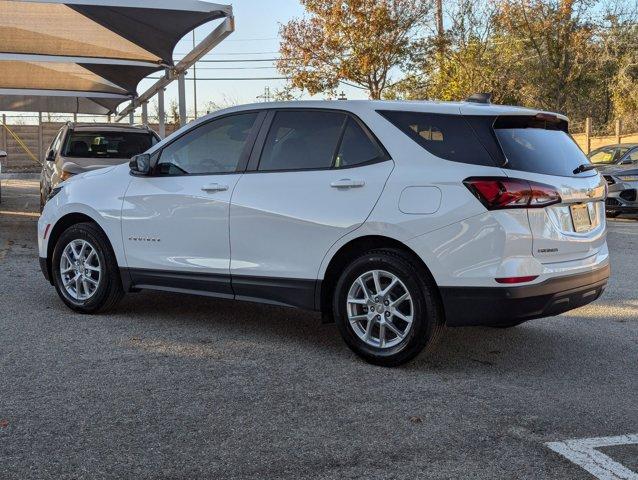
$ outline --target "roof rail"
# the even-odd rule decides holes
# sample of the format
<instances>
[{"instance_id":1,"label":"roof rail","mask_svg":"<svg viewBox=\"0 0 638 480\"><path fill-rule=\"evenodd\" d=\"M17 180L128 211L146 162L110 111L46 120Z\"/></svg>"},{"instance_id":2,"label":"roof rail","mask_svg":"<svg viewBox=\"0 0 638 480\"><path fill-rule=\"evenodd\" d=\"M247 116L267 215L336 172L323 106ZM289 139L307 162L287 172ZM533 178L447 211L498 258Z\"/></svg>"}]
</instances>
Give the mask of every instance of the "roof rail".
<instances>
[{"instance_id":1,"label":"roof rail","mask_svg":"<svg viewBox=\"0 0 638 480\"><path fill-rule=\"evenodd\" d=\"M491 100L492 94L490 93L475 93L470 96L465 100L466 102L484 104L491 104Z\"/></svg>"}]
</instances>

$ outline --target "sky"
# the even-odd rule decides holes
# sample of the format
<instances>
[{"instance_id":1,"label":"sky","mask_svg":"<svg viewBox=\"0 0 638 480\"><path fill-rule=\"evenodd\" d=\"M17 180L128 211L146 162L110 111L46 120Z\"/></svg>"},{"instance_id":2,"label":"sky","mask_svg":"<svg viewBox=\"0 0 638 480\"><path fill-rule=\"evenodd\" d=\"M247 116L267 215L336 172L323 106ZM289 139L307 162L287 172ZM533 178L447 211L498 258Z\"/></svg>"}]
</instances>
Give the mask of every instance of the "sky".
<instances>
[{"instance_id":1,"label":"sky","mask_svg":"<svg viewBox=\"0 0 638 480\"><path fill-rule=\"evenodd\" d=\"M232 3L237 29L210 53L203 58L207 60L224 60L224 63L197 63L197 78L215 78L282 77L275 67L275 62L251 62L239 61L227 62L228 60L271 59L278 57L279 43L278 31L281 25L296 17L303 17L304 11L298 0L237 0ZM285 80L212 81L197 80L197 97L198 111L200 115L210 101L222 106L232 103L250 103L263 100L256 97L263 95L266 87L270 87L271 93L285 85ZM192 49L192 34L188 34L177 46L173 58L178 59L185 53ZM367 94L358 89L344 85L338 92L344 92L348 99L365 99ZM196 29L195 38L199 43L219 22L212 22ZM189 115L193 114L193 81L187 81L186 97ZM167 107L172 100L177 100L177 82L173 82L166 91L166 101ZM139 93L145 91L155 81L146 79L141 82L138 88ZM187 78L192 77L190 70ZM306 94L303 98L312 98ZM323 95L313 97L321 99Z\"/></svg>"}]
</instances>

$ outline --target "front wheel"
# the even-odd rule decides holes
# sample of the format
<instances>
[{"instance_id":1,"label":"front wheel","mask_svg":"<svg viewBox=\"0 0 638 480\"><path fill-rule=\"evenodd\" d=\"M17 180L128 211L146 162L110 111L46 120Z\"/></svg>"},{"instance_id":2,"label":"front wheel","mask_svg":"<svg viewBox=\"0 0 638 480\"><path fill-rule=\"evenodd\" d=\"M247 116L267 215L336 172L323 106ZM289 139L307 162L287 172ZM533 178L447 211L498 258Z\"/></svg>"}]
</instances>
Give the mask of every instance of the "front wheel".
<instances>
[{"instance_id":1,"label":"front wheel","mask_svg":"<svg viewBox=\"0 0 638 480\"><path fill-rule=\"evenodd\" d=\"M357 354L371 363L383 366L398 366L411 360L427 346L431 346L443 327L443 314L433 280L416 266L414 260L400 250L381 249L368 252L352 261L344 270L336 286L333 301L333 312L338 328L347 345Z\"/></svg>"},{"instance_id":2,"label":"front wheel","mask_svg":"<svg viewBox=\"0 0 638 480\"><path fill-rule=\"evenodd\" d=\"M124 294L116 259L109 242L105 235L94 223L80 223L69 227L62 234L58 240L54 249L52 261L52 273L54 284L59 296L68 307L81 313L94 313L112 308L120 301Z\"/></svg>"}]
</instances>

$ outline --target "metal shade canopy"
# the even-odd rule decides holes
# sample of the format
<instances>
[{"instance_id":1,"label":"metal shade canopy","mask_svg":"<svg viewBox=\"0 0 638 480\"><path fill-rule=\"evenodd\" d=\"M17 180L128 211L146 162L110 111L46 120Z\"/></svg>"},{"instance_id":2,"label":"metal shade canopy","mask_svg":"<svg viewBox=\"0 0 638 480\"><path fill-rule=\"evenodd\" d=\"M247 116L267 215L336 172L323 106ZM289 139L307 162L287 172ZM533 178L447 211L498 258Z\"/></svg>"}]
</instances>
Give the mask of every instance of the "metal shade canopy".
<instances>
[{"instance_id":1,"label":"metal shade canopy","mask_svg":"<svg viewBox=\"0 0 638 480\"><path fill-rule=\"evenodd\" d=\"M113 113L118 105L137 96L137 85L143 78L156 71L174 67L173 50L180 39L196 27L213 20L232 16L232 7L198 0L0 0L0 110L103 114Z\"/></svg>"}]
</instances>

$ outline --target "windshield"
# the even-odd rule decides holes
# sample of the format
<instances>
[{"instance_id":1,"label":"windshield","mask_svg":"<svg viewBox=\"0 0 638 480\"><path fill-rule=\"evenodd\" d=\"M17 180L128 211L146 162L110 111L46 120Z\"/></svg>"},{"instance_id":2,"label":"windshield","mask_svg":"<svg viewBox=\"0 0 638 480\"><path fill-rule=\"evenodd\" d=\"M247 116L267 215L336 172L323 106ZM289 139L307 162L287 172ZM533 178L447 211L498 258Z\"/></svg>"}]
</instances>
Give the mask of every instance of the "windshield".
<instances>
[{"instance_id":1,"label":"windshield","mask_svg":"<svg viewBox=\"0 0 638 480\"><path fill-rule=\"evenodd\" d=\"M628 148L622 148L608 147L592 152L589 157L590 161L595 164L612 164L617 162L628 150Z\"/></svg>"},{"instance_id":2,"label":"windshield","mask_svg":"<svg viewBox=\"0 0 638 480\"><path fill-rule=\"evenodd\" d=\"M88 132L78 131L71 133L66 142L63 156L73 158L117 158L128 159L147 150L157 142L156 136L148 132L120 132L108 131L104 132L94 131Z\"/></svg>"},{"instance_id":3,"label":"windshield","mask_svg":"<svg viewBox=\"0 0 638 480\"><path fill-rule=\"evenodd\" d=\"M596 172L590 172L574 174L574 170L580 166L590 164L589 160L570 136L561 129L550 129L533 127L517 128L501 128L495 127L495 132L507 160L505 168L549 175L570 176L583 176L594 175Z\"/></svg>"}]
</instances>

